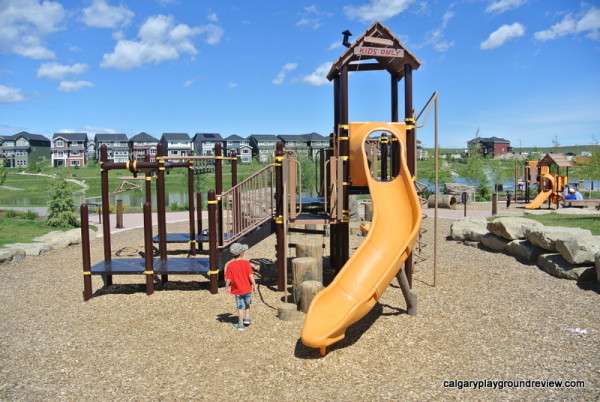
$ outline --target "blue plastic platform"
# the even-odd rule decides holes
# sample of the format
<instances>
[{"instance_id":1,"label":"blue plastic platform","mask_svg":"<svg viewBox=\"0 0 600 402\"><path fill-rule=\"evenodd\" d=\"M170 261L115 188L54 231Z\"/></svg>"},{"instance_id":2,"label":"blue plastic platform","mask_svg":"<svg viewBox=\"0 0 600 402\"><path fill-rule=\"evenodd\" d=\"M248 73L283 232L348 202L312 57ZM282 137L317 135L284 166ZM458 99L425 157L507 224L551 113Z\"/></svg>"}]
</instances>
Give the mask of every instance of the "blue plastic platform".
<instances>
[{"instance_id":1,"label":"blue plastic platform","mask_svg":"<svg viewBox=\"0 0 600 402\"><path fill-rule=\"evenodd\" d=\"M170 258L163 260L154 257L153 262L153 272L156 274L196 274L210 271L210 263L209 258ZM91 273L95 275L105 274L110 275L118 275L143 274L146 270L145 259L137 258L128 259L120 258L101 262L96 264L91 267Z\"/></svg>"}]
</instances>

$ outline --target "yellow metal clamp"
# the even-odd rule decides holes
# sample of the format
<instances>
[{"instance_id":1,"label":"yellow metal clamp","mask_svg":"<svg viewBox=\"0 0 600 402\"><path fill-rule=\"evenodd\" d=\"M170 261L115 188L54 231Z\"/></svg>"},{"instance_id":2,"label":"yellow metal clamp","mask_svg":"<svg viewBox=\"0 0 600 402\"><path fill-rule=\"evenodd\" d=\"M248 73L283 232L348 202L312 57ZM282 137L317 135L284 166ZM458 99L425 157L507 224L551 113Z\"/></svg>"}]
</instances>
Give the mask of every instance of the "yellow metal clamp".
<instances>
[{"instance_id":1,"label":"yellow metal clamp","mask_svg":"<svg viewBox=\"0 0 600 402\"><path fill-rule=\"evenodd\" d=\"M214 270L212 271L208 271L209 276L210 275L217 274L219 273L219 270Z\"/></svg>"},{"instance_id":2,"label":"yellow metal clamp","mask_svg":"<svg viewBox=\"0 0 600 402\"><path fill-rule=\"evenodd\" d=\"M211 200L207 201L207 204L216 204L219 202L216 200Z\"/></svg>"},{"instance_id":3,"label":"yellow metal clamp","mask_svg":"<svg viewBox=\"0 0 600 402\"><path fill-rule=\"evenodd\" d=\"M277 216L279 217L275 217L275 223L278 224L283 224L283 217L281 216Z\"/></svg>"},{"instance_id":4,"label":"yellow metal clamp","mask_svg":"<svg viewBox=\"0 0 600 402\"><path fill-rule=\"evenodd\" d=\"M190 240L189 243L197 243L197 241L195 240Z\"/></svg>"},{"instance_id":5,"label":"yellow metal clamp","mask_svg":"<svg viewBox=\"0 0 600 402\"><path fill-rule=\"evenodd\" d=\"M154 271L144 271L143 274L148 275L153 275L154 273Z\"/></svg>"},{"instance_id":6,"label":"yellow metal clamp","mask_svg":"<svg viewBox=\"0 0 600 402\"><path fill-rule=\"evenodd\" d=\"M349 140L349 137L348 136L343 136L338 137L338 140L347 140L345 141Z\"/></svg>"},{"instance_id":7,"label":"yellow metal clamp","mask_svg":"<svg viewBox=\"0 0 600 402\"><path fill-rule=\"evenodd\" d=\"M126 164L126 168L125 166L126 170L129 170L130 161L127 161Z\"/></svg>"},{"instance_id":8,"label":"yellow metal clamp","mask_svg":"<svg viewBox=\"0 0 600 402\"><path fill-rule=\"evenodd\" d=\"M389 138L387 137L381 137L379 141L381 142L379 143L385 144L389 142Z\"/></svg>"},{"instance_id":9,"label":"yellow metal clamp","mask_svg":"<svg viewBox=\"0 0 600 402\"><path fill-rule=\"evenodd\" d=\"M151 181L152 180L152 176L147 176L146 179L146 181Z\"/></svg>"},{"instance_id":10,"label":"yellow metal clamp","mask_svg":"<svg viewBox=\"0 0 600 402\"><path fill-rule=\"evenodd\" d=\"M343 210L344 215L345 214L348 214L352 211L350 210Z\"/></svg>"},{"instance_id":11,"label":"yellow metal clamp","mask_svg":"<svg viewBox=\"0 0 600 402\"><path fill-rule=\"evenodd\" d=\"M339 156L339 160L340 159L344 161L348 160L349 157L347 156Z\"/></svg>"},{"instance_id":12,"label":"yellow metal clamp","mask_svg":"<svg viewBox=\"0 0 600 402\"><path fill-rule=\"evenodd\" d=\"M349 125L344 125L340 124L338 127L341 129L349 130L350 126L349 128Z\"/></svg>"},{"instance_id":13,"label":"yellow metal clamp","mask_svg":"<svg viewBox=\"0 0 600 402\"><path fill-rule=\"evenodd\" d=\"M351 184L348 182L342 182L342 185L346 186Z\"/></svg>"},{"instance_id":14,"label":"yellow metal clamp","mask_svg":"<svg viewBox=\"0 0 600 402\"><path fill-rule=\"evenodd\" d=\"M91 271L83 271L83 275L91 275Z\"/></svg>"},{"instance_id":15,"label":"yellow metal clamp","mask_svg":"<svg viewBox=\"0 0 600 402\"><path fill-rule=\"evenodd\" d=\"M134 160L133 165L133 171L137 171L137 160Z\"/></svg>"},{"instance_id":16,"label":"yellow metal clamp","mask_svg":"<svg viewBox=\"0 0 600 402\"><path fill-rule=\"evenodd\" d=\"M160 166L159 169L159 170L163 170L163 172L166 168L164 166Z\"/></svg>"}]
</instances>

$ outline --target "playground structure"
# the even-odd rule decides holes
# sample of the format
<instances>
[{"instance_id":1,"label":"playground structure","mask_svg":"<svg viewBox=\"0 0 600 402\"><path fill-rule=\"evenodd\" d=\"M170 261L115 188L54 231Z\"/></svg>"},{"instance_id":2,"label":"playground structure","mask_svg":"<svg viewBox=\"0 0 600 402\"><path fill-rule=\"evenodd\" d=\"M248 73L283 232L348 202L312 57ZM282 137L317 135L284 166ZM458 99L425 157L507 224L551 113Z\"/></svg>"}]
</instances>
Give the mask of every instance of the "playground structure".
<instances>
[{"instance_id":1,"label":"playground structure","mask_svg":"<svg viewBox=\"0 0 600 402\"><path fill-rule=\"evenodd\" d=\"M183 162L170 161L159 148L155 162L110 163L106 161L106 149L102 151L101 171L102 179L102 205L108 205L108 171L114 169L130 170L136 177L140 172L146 175L147 201L144 205L145 226L144 231L145 259L112 259L108 208L102 208L104 231L104 260L91 267L87 223L87 205L81 205L83 241L84 301L92 297L91 275L102 275L105 285L111 285L113 274L141 274L146 276L146 293L152 294L154 275L160 274L165 282L170 274L209 274L211 293L216 293L224 264L229 259L228 246L239 240L251 246L274 232L277 237L276 255L277 289L284 292L287 284L287 258L289 223L324 224L330 227L330 266L337 274L332 283L315 297L308 311L302 335L302 342L325 353L326 347L343 338L346 328L366 315L377 302L395 276L398 280L410 313L416 314L416 295L411 291L414 260L412 250L418 237L422 215L420 202L416 188L416 120L413 108L412 74L421 64L385 26L376 21L352 44L347 43L348 32L344 32L347 49L333 65L327 77L334 82L334 120L329 149L321 155L319 198L307 200L299 196L295 156L284 150L282 142L277 145L273 163L240 183L232 176L232 188L224 192L222 186L222 177L220 146L214 150L216 188L208 192L209 231L194 231L193 157ZM350 123L349 118L348 85L349 72L384 70L391 75L391 121L376 123ZM174 236L167 233L165 213L165 171L174 168L188 168L190 233ZM349 198L350 194L370 194L373 207L373 218L366 238L350 259L349 253L349 227L350 217ZM152 257L151 179L155 174L156 182L159 257ZM166 243L190 242L190 258L168 258ZM404 78L404 122L399 121L398 82ZM195 256L195 245L208 242L208 258ZM196 195L200 222L200 195ZM236 156L228 158L235 164Z\"/></svg>"},{"instance_id":2,"label":"playground structure","mask_svg":"<svg viewBox=\"0 0 600 402\"><path fill-rule=\"evenodd\" d=\"M560 200L563 198L564 187L568 185L568 170L571 166L570 162L565 159L562 154L547 154L538 161L528 161L525 167L526 183L527 187L526 191L529 192L529 185L537 185L538 193L536 197L529 203L525 205L525 209L535 209L540 208L547 200L549 209L553 204L558 208ZM560 175L560 167L566 167L566 175ZM554 165L556 168L554 174L551 170Z\"/></svg>"}]
</instances>

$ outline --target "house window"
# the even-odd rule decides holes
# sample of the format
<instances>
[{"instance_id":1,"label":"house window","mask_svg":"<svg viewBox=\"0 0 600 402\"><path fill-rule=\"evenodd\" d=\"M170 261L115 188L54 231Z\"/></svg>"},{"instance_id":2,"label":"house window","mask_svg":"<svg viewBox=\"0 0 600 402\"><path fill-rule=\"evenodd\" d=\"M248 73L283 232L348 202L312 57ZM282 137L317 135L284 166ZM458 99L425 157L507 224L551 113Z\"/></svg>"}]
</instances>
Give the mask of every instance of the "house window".
<instances>
[{"instance_id":1,"label":"house window","mask_svg":"<svg viewBox=\"0 0 600 402\"><path fill-rule=\"evenodd\" d=\"M64 156L63 151L58 151L57 153L57 157L59 158L63 158Z\"/></svg>"},{"instance_id":2,"label":"house window","mask_svg":"<svg viewBox=\"0 0 600 402\"><path fill-rule=\"evenodd\" d=\"M71 151L70 155L73 156L79 156L80 154L80 152L78 151Z\"/></svg>"},{"instance_id":3,"label":"house window","mask_svg":"<svg viewBox=\"0 0 600 402\"><path fill-rule=\"evenodd\" d=\"M80 161L78 160L72 160L71 162L71 166L80 166Z\"/></svg>"},{"instance_id":4,"label":"house window","mask_svg":"<svg viewBox=\"0 0 600 402\"><path fill-rule=\"evenodd\" d=\"M64 144L62 140L57 140L56 143L56 147L63 147L64 145Z\"/></svg>"},{"instance_id":5,"label":"house window","mask_svg":"<svg viewBox=\"0 0 600 402\"><path fill-rule=\"evenodd\" d=\"M155 148L151 148L150 150L150 154L152 155L156 155L157 151L157 149Z\"/></svg>"}]
</instances>

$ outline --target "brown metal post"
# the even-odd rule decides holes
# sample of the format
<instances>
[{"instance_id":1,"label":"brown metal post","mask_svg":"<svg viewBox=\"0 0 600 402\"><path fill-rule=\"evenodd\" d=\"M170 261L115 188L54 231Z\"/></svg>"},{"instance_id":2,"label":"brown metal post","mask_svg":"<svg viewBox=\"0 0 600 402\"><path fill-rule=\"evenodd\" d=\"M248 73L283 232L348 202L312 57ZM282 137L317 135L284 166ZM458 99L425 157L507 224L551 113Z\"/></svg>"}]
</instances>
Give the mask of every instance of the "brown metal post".
<instances>
[{"instance_id":1,"label":"brown metal post","mask_svg":"<svg viewBox=\"0 0 600 402\"><path fill-rule=\"evenodd\" d=\"M81 231L82 256L84 289L83 295L84 301L86 301L92 298L92 291L91 268L90 247L89 230L89 226L88 205L83 203L80 207Z\"/></svg>"},{"instance_id":2,"label":"brown metal post","mask_svg":"<svg viewBox=\"0 0 600 402\"><path fill-rule=\"evenodd\" d=\"M233 193L233 204L231 208L231 212L233 215L233 221L234 227L233 229L234 233L238 233L240 231L241 219L242 219L241 212L241 204L240 191L239 189ZM237 155L235 151L232 151L230 154L231 160L231 175L232 187L236 186L238 182L237 161Z\"/></svg>"},{"instance_id":3,"label":"brown metal post","mask_svg":"<svg viewBox=\"0 0 600 402\"><path fill-rule=\"evenodd\" d=\"M406 134L406 151L408 168L411 176L414 177L416 173L416 154L415 121L413 114L413 96L412 73L412 67L408 64L404 64L405 73L404 77L405 81L405 112ZM405 268L408 281L411 288L412 288L412 278L414 269L413 255L411 251L405 262Z\"/></svg>"},{"instance_id":4,"label":"brown metal post","mask_svg":"<svg viewBox=\"0 0 600 402\"><path fill-rule=\"evenodd\" d=\"M285 291L286 281L285 275L287 262L285 256L286 255L285 251L286 243L283 216L284 203L285 195L283 189L283 169L282 162L285 157L285 153L283 149L283 144L280 140L276 145L275 158L276 190L275 198L276 200L275 209L276 247L277 268L278 282L278 291Z\"/></svg>"},{"instance_id":5,"label":"brown metal post","mask_svg":"<svg viewBox=\"0 0 600 402\"><path fill-rule=\"evenodd\" d=\"M400 148L398 140L396 137L392 136L391 141L391 152L390 159L391 163L390 172L391 177L394 178L398 176L400 169ZM399 108L398 87L398 83L399 79L395 76L391 75L391 122L399 122Z\"/></svg>"},{"instance_id":6,"label":"brown metal post","mask_svg":"<svg viewBox=\"0 0 600 402\"><path fill-rule=\"evenodd\" d=\"M493 193L492 196L492 215L497 215L497 207L498 195L497 193Z\"/></svg>"},{"instance_id":7,"label":"brown metal post","mask_svg":"<svg viewBox=\"0 0 600 402\"><path fill-rule=\"evenodd\" d=\"M217 206L217 215L218 237L218 242L221 247L223 244L223 235L224 231L223 224L223 211L221 195L223 191L223 183L222 160L222 143L216 143L214 148L215 158L215 189L218 201Z\"/></svg>"},{"instance_id":8,"label":"brown metal post","mask_svg":"<svg viewBox=\"0 0 600 402\"><path fill-rule=\"evenodd\" d=\"M163 144L159 143L157 146L157 160L159 164L157 175L157 185L156 183L157 191L157 213L159 244L159 252L161 260L167 260L166 223L166 210L165 187L165 161L160 157L164 156L163 151ZM168 275L161 275L161 279L164 283L168 281Z\"/></svg>"},{"instance_id":9,"label":"brown metal post","mask_svg":"<svg viewBox=\"0 0 600 402\"><path fill-rule=\"evenodd\" d=\"M105 261L111 261L111 239L110 235L111 231L110 224L110 209L109 211L110 203L109 196L108 169L103 168L103 165L108 162L108 155L107 146L103 144L100 150L100 161L101 183L102 214L103 220L103 234L104 256ZM112 275L103 275L104 285L108 286L112 285Z\"/></svg>"},{"instance_id":10,"label":"brown metal post","mask_svg":"<svg viewBox=\"0 0 600 402\"><path fill-rule=\"evenodd\" d=\"M387 181L388 177L388 165L387 161L388 157L388 144L389 138L388 140L387 134L383 133L380 138L381 152L381 181ZM375 153L374 157L377 158L377 153Z\"/></svg>"},{"instance_id":11,"label":"brown metal post","mask_svg":"<svg viewBox=\"0 0 600 402\"><path fill-rule=\"evenodd\" d=\"M152 202L152 176L150 172L146 172L145 175L146 186L145 187L145 198L146 202L151 204Z\"/></svg>"},{"instance_id":12,"label":"brown metal post","mask_svg":"<svg viewBox=\"0 0 600 402\"><path fill-rule=\"evenodd\" d=\"M202 233L203 224L202 219L202 199L201 192L197 192L196 195L197 215L198 237L200 237ZM199 240L198 245L198 250L203 250L203 242Z\"/></svg>"},{"instance_id":13,"label":"brown metal post","mask_svg":"<svg viewBox=\"0 0 600 402\"><path fill-rule=\"evenodd\" d=\"M208 190L208 198L207 205L208 203L209 237L209 247L210 269L209 273L210 283L210 294L218 294L218 278L219 274L218 253L217 230L217 204L216 195L214 190Z\"/></svg>"},{"instance_id":14,"label":"brown metal post","mask_svg":"<svg viewBox=\"0 0 600 402\"><path fill-rule=\"evenodd\" d=\"M340 159L344 160L343 169L342 189L338 189L343 198L343 215L342 222L337 224L338 230L338 235L340 259L336 268L339 271L349 258L349 189L350 185L349 168L350 161L349 158L349 140L347 139L339 142L340 147L339 152ZM347 64L342 67L340 74L340 125L349 125L348 82L348 68ZM346 139L349 135L349 130L344 130Z\"/></svg>"},{"instance_id":15,"label":"brown metal post","mask_svg":"<svg viewBox=\"0 0 600 402\"><path fill-rule=\"evenodd\" d=\"M190 255L196 255L195 223L194 192L194 185L193 162L189 160L188 171L188 209L189 223L190 245Z\"/></svg>"},{"instance_id":16,"label":"brown metal post","mask_svg":"<svg viewBox=\"0 0 600 402\"><path fill-rule=\"evenodd\" d=\"M154 293L153 266L153 258L152 235L152 227L151 204L147 202L143 204L144 226L144 238L145 260L146 291L147 295L150 295Z\"/></svg>"}]
</instances>

